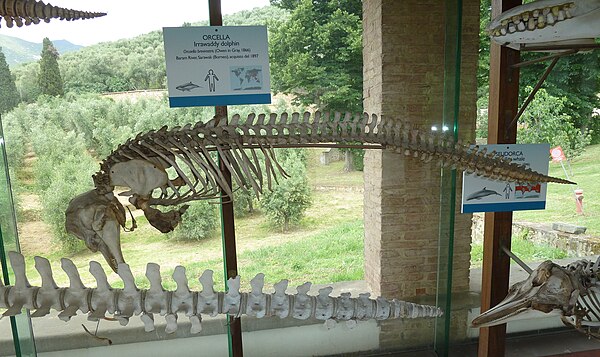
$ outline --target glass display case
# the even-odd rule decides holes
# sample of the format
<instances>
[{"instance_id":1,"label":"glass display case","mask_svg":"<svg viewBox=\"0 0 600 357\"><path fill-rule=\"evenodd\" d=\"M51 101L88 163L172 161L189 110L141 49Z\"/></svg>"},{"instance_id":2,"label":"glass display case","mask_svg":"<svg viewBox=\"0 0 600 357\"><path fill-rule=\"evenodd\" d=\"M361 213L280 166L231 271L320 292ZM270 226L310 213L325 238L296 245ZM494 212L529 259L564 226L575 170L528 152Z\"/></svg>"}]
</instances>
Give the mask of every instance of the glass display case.
<instances>
[{"instance_id":1,"label":"glass display case","mask_svg":"<svg viewBox=\"0 0 600 357\"><path fill-rule=\"evenodd\" d=\"M1 131L0 184L0 253L4 286L16 283L7 252L23 250L29 283L39 287L43 279L35 268L34 255L47 255L58 287L77 286L61 258L68 255L86 287L96 287L98 271L88 262L99 261L111 287L138 294L142 305L162 293L170 304L179 296L165 291L183 290L183 279L191 291L207 291L205 269L213 270L214 290L224 292L239 284L244 299L260 296L264 271L264 300L257 300L255 309L247 300L241 300L241 335L231 331L235 318L224 314L203 314L199 321L196 306L190 314L155 313L153 319L138 310L130 319L110 316L91 322L81 310L73 318L54 310L44 317L31 318L30 311L0 321L0 356L71 356L112 354L116 356L169 355L241 356L239 349L249 356L367 355L446 356L453 352L475 356L479 330L469 326L480 310L481 269L471 267L472 215L459 213L462 173L429 158L379 148L358 150L365 166L356 172L347 161L354 155L343 145L329 143L314 147L276 148L276 156L294 180L281 199L285 204L298 197L306 197L303 215L283 219L270 215L264 199L238 189L234 195L233 219L217 219L217 200L188 208L181 224L193 238L181 233L158 234L143 215L133 212L130 219L137 219L137 230L120 234L132 278L120 276L110 270L100 253L84 250L60 251L51 240L29 232L28 241L43 241L43 247L29 245L21 250L16 227L22 224L15 208L3 133ZM478 90L477 81L480 1L449 0L436 5L417 1L390 2L364 0L363 5L363 110L427 134L439 134L454 141L475 141ZM416 319L402 318L323 318L327 313L341 314L347 303L354 309L367 300L374 311L386 310L378 296L439 308L444 315ZM215 114L212 108L190 110L169 108L168 121L151 127L157 129L164 124L185 126L173 117L205 122ZM508 333L561 328L560 318L510 323ZM156 106L159 117L167 104L164 98L142 104L114 99L127 115L142 115L142 107ZM229 114L282 112L292 105L289 101L266 106L229 107ZM261 317L265 305L271 307L284 292L295 297L282 305L288 317L279 318L276 309ZM226 281L231 272L224 266L233 253L241 281ZM114 126L110 135L116 136L144 126L135 119L129 128ZM109 114L100 98L93 109L96 121ZM235 251L219 237L234 228ZM156 267L150 268L149 261L160 265L162 282L157 286ZM86 293L88 304L101 292L99 288ZM227 295L220 295L217 304L228 304ZM199 299L208 298L199 293L192 299L197 307ZM51 115L46 107L34 115ZM125 198L119 201L129 209L133 207ZM150 114L139 122L157 120ZM298 305L303 298L312 308ZM73 146L81 139L73 133ZM103 160L98 154L91 162Z\"/></svg>"}]
</instances>

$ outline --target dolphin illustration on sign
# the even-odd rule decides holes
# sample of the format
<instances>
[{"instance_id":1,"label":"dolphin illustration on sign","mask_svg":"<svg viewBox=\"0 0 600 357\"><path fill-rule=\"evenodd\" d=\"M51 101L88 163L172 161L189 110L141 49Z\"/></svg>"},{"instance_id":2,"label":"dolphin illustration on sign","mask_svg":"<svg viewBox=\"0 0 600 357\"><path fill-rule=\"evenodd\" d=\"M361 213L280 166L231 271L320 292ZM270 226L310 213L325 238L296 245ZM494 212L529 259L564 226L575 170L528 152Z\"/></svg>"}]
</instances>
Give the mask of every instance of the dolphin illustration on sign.
<instances>
[{"instance_id":1,"label":"dolphin illustration on sign","mask_svg":"<svg viewBox=\"0 0 600 357\"><path fill-rule=\"evenodd\" d=\"M488 196L495 195L502 196L501 194L493 190L490 190L485 187L483 187L483 189L479 191L475 192L471 194L467 197L467 201L474 200L478 200Z\"/></svg>"},{"instance_id":2,"label":"dolphin illustration on sign","mask_svg":"<svg viewBox=\"0 0 600 357\"><path fill-rule=\"evenodd\" d=\"M201 86L195 84L190 81L190 82L183 84L177 86L176 89L180 91L190 91L197 88L200 88Z\"/></svg>"}]
</instances>

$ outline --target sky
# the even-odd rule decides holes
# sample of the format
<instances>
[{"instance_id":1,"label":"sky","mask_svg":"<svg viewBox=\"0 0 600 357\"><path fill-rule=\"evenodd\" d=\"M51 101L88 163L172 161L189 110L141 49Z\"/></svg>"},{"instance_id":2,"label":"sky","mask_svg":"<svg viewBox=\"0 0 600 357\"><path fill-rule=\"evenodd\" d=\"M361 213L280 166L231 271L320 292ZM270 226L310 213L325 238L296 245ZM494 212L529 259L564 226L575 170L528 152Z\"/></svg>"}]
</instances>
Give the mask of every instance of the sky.
<instances>
[{"instance_id":1,"label":"sky","mask_svg":"<svg viewBox=\"0 0 600 357\"><path fill-rule=\"evenodd\" d=\"M173 0L169 1L127 0L104 0L100 1L64 0L51 0L52 5L71 9L94 12L104 12L108 14L104 17L88 20L79 20L70 22L54 19L49 23L41 22L37 25L7 28L4 20L0 20L0 34L19 38L40 44L45 36L52 40L67 40L75 44L85 46L107 41L129 38L166 27L173 27L180 26L185 22L196 22L209 19L208 6L208 0ZM269 5L269 0L221 0L222 14L227 14ZM171 5L170 9L165 4Z\"/></svg>"}]
</instances>

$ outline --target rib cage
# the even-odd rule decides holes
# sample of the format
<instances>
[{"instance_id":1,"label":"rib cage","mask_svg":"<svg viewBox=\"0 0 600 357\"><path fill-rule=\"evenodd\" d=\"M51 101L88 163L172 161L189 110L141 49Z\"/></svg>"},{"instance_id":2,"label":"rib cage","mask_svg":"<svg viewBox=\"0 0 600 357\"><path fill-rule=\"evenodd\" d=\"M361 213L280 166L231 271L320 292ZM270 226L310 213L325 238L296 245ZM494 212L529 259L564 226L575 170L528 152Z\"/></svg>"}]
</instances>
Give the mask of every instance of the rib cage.
<instances>
[{"instance_id":1,"label":"rib cage","mask_svg":"<svg viewBox=\"0 0 600 357\"><path fill-rule=\"evenodd\" d=\"M600 256L595 262L584 259L573 262L563 268L572 273L584 289L580 291L576 304L573 325L582 332L594 338L600 339L600 330L592 331L592 328L600 329L600 283L599 279L600 273Z\"/></svg>"},{"instance_id":2,"label":"rib cage","mask_svg":"<svg viewBox=\"0 0 600 357\"><path fill-rule=\"evenodd\" d=\"M90 12L68 9L54 6L50 4L46 4L42 1L28 0L0 0L0 16L5 20L7 28L11 28L16 24L18 28L24 25L37 24L42 20L47 23L52 19L56 18L69 21L81 19L89 19L103 16L107 13L94 12Z\"/></svg>"},{"instance_id":3,"label":"rib cage","mask_svg":"<svg viewBox=\"0 0 600 357\"><path fill-rule=\"evenodd\" d=\"M579 296L577 302L576 307L578 311L582 311L583 315L579 321L576 320L573 325L582 332L589 336L600 339L600 298L599 300L600 289L597 285L588 289L586 295Z\"/></svg>"},{"instance_id":4,"label":"rib cage","mask_svg":"<svg viewBox=\"0 0 600 357\"><path fill-rule=\"evenodd\" d=\"M307 295L312 284L306 283L297 287L297 293L291 295L286 293L288 281L284 280L274 285L274 293L263 293L264 277L262 273L251 280L251 292L240 292L240 276L228 280L228 292L216 292L213 287L212 271L206 270L199 279L204 290L198 292L189 290L184 266L176 267L172 276L178 287L173 291L164 290L161 280L160 267L152 262L147 265L146 276L150 284L150 289L138 289L128 264L119 264L118 274L125 285L123 289L113 288L108 284L106 275L100 264L94 261L90 261L90 272L98 282L96 288L88 288L82 282L78 271L73 262L65 258L61 258L61 266L69 278L69 287L58 287L53 278L49 261L45 258L35 257L35 267L42 279L41 286L31 286L26 275L24 256L15 252L9 252L10 263L15 273L14 285L4 286L0 283L0 308L7 309L0 317L13 316L20 313L25 308L35 310L31 317L41 317L47 315L51 309L58 311L60 320L67 321L78 312L87 313L90 321L104 318L106 313L112 314L122 325L126 325L132 316L139 315L144 323L146 332L154 331L154 314L164 315L167 322L166 333L174 333L177 329L177 314L183 314L190 318L192 333L201 332L201 314L214 316L222 314L238 317L242 314L259 318L274 316L281 318L291 317L302 320L312 318L325 321L329 327L337 321L347 321L350 328L359 320L380 320L404 318L428 318L441 316L442 312L438 307L396 300L388 300L384 298L371 299L369 293L363 293L354 298L348 293L343 293L338 297L331 297L332 287L326 287L319 290L318 295Z\"/></svg>"},{"instance_id":5,"label":"rib cage","mask_svg":"<svg viewBox=\"0 0 600 357\"><path fill-rule=\"evenodd\" d=\"M194 200L218 197L222 188L229 196L231 192L218 168L217 157L210 154L217 151L239 186L261 195L265 179L269 187L278 175L287 176L277 162L272 148L309 146L314 145L333 146L337 143L353 146L389 150L427 161L437 159L441 164L494 179L524 182L543 182L572 183L566 180L543 175L517 164L512 163L486 150L454 142L448 135L422 132L405 123L369 114L336 113L332 116L318 112L305 114L250 114L243 123L239 115L234 115L228 125L214 118L206 123L198 123L170 129L166 126L157 131L139 134L114 150L101 164L101 169L94 177L96 186L109 185L110 167L116 163L136 159L160 161L167 166L173 166L185 183L183 187L176 187L169 182L169 191L149 200L150 205L173 205ZM264 164L259 157L258 153L264 156Z\"/></svg>"}]
</instances>

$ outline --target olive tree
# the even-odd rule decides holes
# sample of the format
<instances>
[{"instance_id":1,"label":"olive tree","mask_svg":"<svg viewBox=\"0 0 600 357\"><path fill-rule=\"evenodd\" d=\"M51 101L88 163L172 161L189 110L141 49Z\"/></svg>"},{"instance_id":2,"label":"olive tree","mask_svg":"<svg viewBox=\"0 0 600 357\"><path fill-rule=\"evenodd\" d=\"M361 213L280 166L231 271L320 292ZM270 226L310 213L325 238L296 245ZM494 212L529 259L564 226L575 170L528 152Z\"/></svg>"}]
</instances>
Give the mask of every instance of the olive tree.
<instances>
[{"instance_id":1,"label":"olive tree","mask_svg":"<svg viewBox=\"0 0 600 357\"><path fill-rule=\"evenodd\" d=\"M278 183L270 190L266 190L261 201L261 206L269 220L283 231L288 231L291 224L299 222L303 216L306 210L311 205L311 190L309 186L306 171L306 157L303 150L295 149L279 150L281 163L286 172L291 176L288 178L280 178Z\"/></svg>"}]
</instances>

